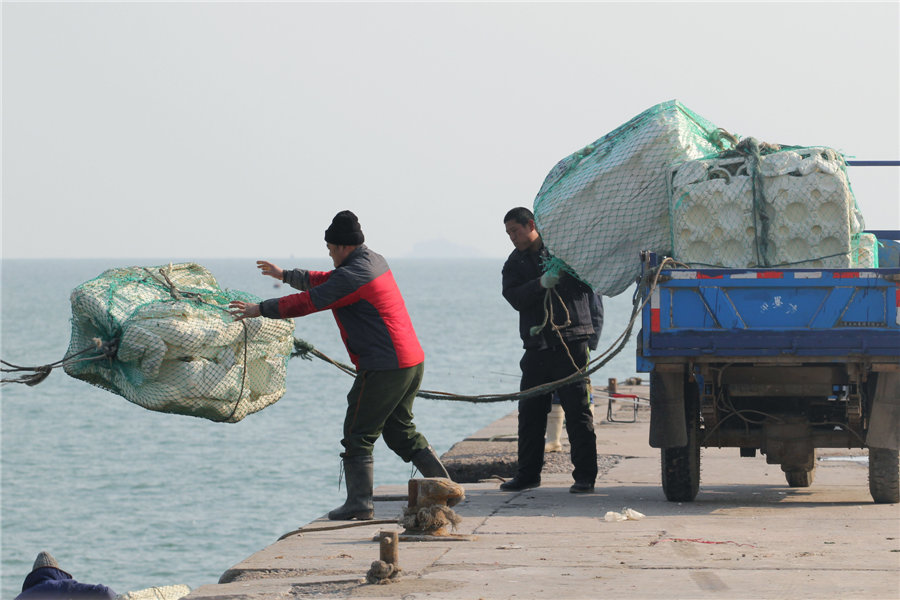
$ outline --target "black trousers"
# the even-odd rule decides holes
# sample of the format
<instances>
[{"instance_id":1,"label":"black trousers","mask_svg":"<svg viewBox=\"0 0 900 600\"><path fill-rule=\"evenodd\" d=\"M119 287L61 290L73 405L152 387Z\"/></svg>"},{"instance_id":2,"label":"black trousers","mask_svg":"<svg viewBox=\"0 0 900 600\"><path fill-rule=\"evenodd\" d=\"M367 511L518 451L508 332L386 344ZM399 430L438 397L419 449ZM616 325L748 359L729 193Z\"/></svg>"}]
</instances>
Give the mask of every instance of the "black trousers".
<instances>
[{"instance_id":1,"label":"black trousers","mask_svg":"<svg viewBox=\"0 0 900 600\"><path fill-rule=\"evenodd\" d=\"M598 473L596 442L587 380L580 380L556 390L565 415L567 433L570 441L574 481L594 483ZM539 477L544 463L544 447L548 413L551 409L551 392L520 400L518 404L518 477L531 481ZM523 390L561 379L574 373L577 367L582 369L588 361L587 341L567 343L568 351L563 346L544 350L526 350L520 362L522 376L520 389Z\"/></svg>"}]
</instances>

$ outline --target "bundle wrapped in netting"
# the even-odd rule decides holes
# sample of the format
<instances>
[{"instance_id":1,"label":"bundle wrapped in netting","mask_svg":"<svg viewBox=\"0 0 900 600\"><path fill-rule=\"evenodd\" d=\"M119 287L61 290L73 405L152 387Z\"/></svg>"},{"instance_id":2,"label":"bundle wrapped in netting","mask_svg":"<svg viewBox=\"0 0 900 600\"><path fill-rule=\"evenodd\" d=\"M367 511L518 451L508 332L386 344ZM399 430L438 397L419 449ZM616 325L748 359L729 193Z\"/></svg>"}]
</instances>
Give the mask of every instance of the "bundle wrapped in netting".
<instances>
[{"instance_id":1,"label":"bundle wrapped in netting","mask_svg":"<svg viewBox=\"0 0 900 600\"><path fill-rule=\"evenodd\" d=\"M65 370L69 375L120 395L132 402L150 410L194 416L221 422L235 422L277 401L285 391L286 365L293 349L294 321L259 318L234 322L226 309L231 300L258 302L258 298L243 292L221 289L211 273L197 264L185 263L152 268L136 267L112 269L76 288L71 294L72 330L67 357L84 356L86 349L94 347L104 352L90 360L70 360L65 363Z\"/></svg>"},{"instance_id":2,"label":"bundle wrapped in netting","mask_svg":"<svg viewBox=\"0 0 900 600\"><path fill-rule=\"evenodd\" d=\"M759 143L751 137L741 141L735 150L698 160L688 161L672 169L669 175L673 258L690 265L736 268L759 268L786 266L806 268L878 267L877 243L873 235L863 233L864 221L849 184L844 157L837 151L824 147L783 147Z\"/></svg>"},{"instance_id":3,"label":"bundle wrapped in netting","mask_svg":"<svg viewBox=\"0 0 900 600\"><path fill-rule=\"evenodd\" d=\"M640 252L647 249L671 256L671 231L666 176L673 165L712 154L732 146L732 141L710 122L689 110L677 101L673 100L652 107L591 144L560 161L547 176L534 202L536 224L549 251L598 293L613 296L625 290L640 271Z\"/></svg>"}]
</instances>

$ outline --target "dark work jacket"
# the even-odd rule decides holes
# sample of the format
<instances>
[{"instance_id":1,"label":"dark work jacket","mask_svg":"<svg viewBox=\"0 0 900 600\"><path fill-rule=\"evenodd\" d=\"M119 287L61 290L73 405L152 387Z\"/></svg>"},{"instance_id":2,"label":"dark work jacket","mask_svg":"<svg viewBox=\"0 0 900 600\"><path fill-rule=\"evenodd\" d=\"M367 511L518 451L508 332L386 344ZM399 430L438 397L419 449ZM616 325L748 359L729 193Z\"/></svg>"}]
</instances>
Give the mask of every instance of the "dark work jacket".
<instances>
[{"instance_id":1,"label":"dark work jacket","mask_svg":"<svg viewBox=\"0 0 900 600\"><path fill-rule=\"evenodd\" d=\"M332 310L345 346L354 365L360 370L389 370L416 366L424 361L424 353L418 340L399 289L385 259L364 245L360 245L334 270L326 272L310 271L298 269L284 271L282 281L303 292L265 301L260 304L261 315L272 318L288 318L302 316L319 311Z\"/></svg>"},{"instance_id":2,"label":"dark work jacket","mask_svg":"<svg viewBox=\"0 0 900 600\"><path fill-rule=\"evenodd\" d=\"M15 600L62 600L70 598L84 600L115 600L116 594L111 589L103 585L94 585L77 582L69 573L53 567L42 567L32 571L25 579L22 593L17 596Z\"/></svg>"},{"instance_id":3,"label":"dark work jacket","mask_svg":"<svg viewBox=\"0 0 900 600\"><path fill-rule=\"evenodd\" d=\"M599 295L592 293L590 305L591 319L594 332L588 340L588 346L590 350L596 350L598 345L604 319L602 301Z\"/></svg>"},{"instance_id":4,"label":"dark work jacket","mask_svg":"<svg viewBox=\"0 0 900 600\"><path fill-rule=\"evenodd\" d=\"M540 325L545 319L544 301L547 290L540 285L542 259L549 255L543 245L538 253L515 250L510 254L502 269L502 292L504 297L519 313L520 336L525 349L546 349L561 346L559 336L552 329L549 322L539 334L532 336L530 331L533 326ZM556 294L551 294L553 309L553 321L558 324L565 323L567 308L571 324L559 332L567 342L587 341L595 332L592 322L591 305L593 293L590 287L564 272L555 288L565 305L565 310ZM602 305L599 309L600 321L602 325Z\"/></svg>"}]
</instances>

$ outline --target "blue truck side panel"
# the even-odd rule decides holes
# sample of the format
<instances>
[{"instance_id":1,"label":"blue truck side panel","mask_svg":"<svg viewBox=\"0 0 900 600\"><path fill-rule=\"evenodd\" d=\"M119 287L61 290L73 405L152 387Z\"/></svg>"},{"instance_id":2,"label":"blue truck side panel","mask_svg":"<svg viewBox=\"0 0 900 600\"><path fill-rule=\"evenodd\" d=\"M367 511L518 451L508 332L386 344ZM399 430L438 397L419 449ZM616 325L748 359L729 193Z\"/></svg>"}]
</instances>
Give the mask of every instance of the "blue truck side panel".
<instances>
[{"instance_id":1,"label":"blue truck side panel","mask_svg":"<svg viewBox=\"0 0 900 600\"><path fill-rule=\"evenodd\" d=\"M642 348L638 363L639 370L649 370L655 357L683 357L709 355L732 356L827 356L900 357L900 269L800 269L784 270L762 269L720 269L694 270L672 269L662 272L661 281L642 313Z\"/></svg>"}]
</instances>

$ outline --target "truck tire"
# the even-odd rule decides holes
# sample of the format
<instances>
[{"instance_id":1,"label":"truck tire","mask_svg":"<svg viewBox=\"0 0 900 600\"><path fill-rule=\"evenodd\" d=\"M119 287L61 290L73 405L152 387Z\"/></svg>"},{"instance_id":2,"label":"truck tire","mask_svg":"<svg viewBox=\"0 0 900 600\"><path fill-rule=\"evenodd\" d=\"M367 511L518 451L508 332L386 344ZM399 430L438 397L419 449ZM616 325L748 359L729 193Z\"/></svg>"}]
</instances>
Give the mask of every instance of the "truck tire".
<instances>
[{"instance_id":1,"label":"truck tire","mask_svg":"<svg viewBox=\"0 0 900 600\"><path fill-rule=\"evenodd\" d=\"M869 448L869 485L870 493L875 503L900 503L900 459L898 459L898 450L882 448Z\"/></svg>"},{"instance_id":2,"label":"truck tire","mask_svg":"<svg viewBox=\"0 0 900 600\"><path fill-rule=\"evenodd\" d=\"M699 395L696 385L685 378L684 398L685 418L687 430L687 445L680 447L661 448L661 469L663 490L667 500L671 502L690 502L694 500L699 491L700 471L700 428Z\"/></svg>"}]
</instances>

